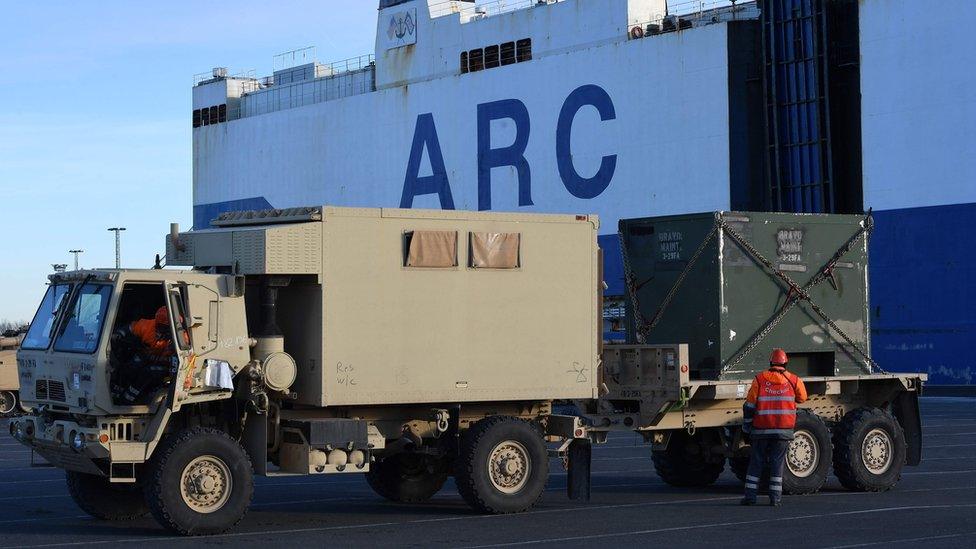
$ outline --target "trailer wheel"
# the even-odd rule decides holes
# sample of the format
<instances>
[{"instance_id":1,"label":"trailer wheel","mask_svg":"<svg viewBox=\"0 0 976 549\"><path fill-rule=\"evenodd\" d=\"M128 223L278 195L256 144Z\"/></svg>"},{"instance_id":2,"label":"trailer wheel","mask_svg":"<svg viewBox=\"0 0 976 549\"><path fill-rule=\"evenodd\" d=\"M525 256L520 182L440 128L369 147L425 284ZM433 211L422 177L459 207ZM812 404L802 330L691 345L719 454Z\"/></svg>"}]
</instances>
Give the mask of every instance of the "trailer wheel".
<instances>
[{"instance_id":1,"label":"trailer wheel","mask_svg":"<svg viewBox=\"0 0 976 549\"><path fill-rule=\"evenodd\" d=\"M467 430L463 437L456 472L456 481L459 493L471 507L483 513L502 514L522 512L534 506L541 497L548 479L548 455L541 431L533 424L517 418L506 416L493 416L479 421Z\"/></svg>"},{"instance_id":2,"label":"trailer wheel","mask_svg":"<svg viewBox=\"0 0 976 549\"><path fill-rule=\"evenodd\" d=\"M0 391L0 417L9 417L14 415L18 407L19 401L18 403L17 393L10 391Z\"/></svg>"},{"instance_id":3,"label":"trailer wheel","mask_svg":"<svg viewBox=\"0 0 976 549\"><path fill-rule=\"evenodd\" d=\"M888 490L900 480L907 453L904 431L893 416L888 412L877 408L861 408L847 413L835 429L833 440L834 445L833 460L834 473L844 487L851 490L876 492Z\"/></svg>"},{"instance_id":4,"label":"trailer wheel","mask_svg":"<svg viewBox=\"0 0 976 549\"><path fill-rule=\"evenodd\" d=\"M680 487L700 487L707 486L715 482L724 470L725 462L724 456L710 454L706 452L707 444L703 439L704 430L700 430L694 435L690 435L684 430L677 430L672 432L670 439L665 450L652 451L652 459L657 473L662 480L670 485Z\"/></svg>"},{"instance_id":5,"label":"trailer wheel","mask_svg":"<svg viewBox=\"0 0 976 549\"><path fill-rule=\"evenodd\" d=\"M414 453L399 453L371 464L370 471L366 473L367 483L377 494L391 501L406 503L427 501L442 488L448 477L448 466L445 459Z\"/></svg>"},{"instance_id":6,"label":"trailer wheel","mask_svg":"<svg viewBox=\"0 0 976 549\"><path fill-rule=\"evenodd\" d=\"M820 416L802 408L797 413L794 439L790 444L786 458L783 480L783 493L793 495L809 494L818 492L826 482L830 467L831 443L830 431ZM730 467L740 482L745 482L750 459L750 455L729 457ZM769 472L765 470L759 483L761 491L768 491Z\"/></svg>"},{"instance_id":7,"label":"trailer wheel","mask_svg":"<svg viewBox=\"0 0 976 549\"><path fill-rule=\"evenodd\" d=\"M797 411L794 439L790 443L786 458L786 465L784 469L783 488L784 493L794 495L817 493L826 482L830 468L830 459L832 448L830 432L822 418L808 410L802 409Z\"/></svg>"},{"instance_id":8,"label":"trailer wheel","mask_svg":"<svg viewBox=\"0 0 976 549\"><path fill-rule=\"evenodd\" d=\"M149 467L150 475L145 489L146 501L154 517L161 525L181 535L207 535L223 533L239 523L248 509L253 493L253 472L250 460L241 446L224 432L210 428L196 427L181 432L169 438L155 452Z\"/></svg>"},{"instance_id":9,"label":"trailer wheel","mask_svg":"<svg viewBox=\"0 0 976 549\"><path fill-rule=\"evenodd\" d=\"M136 484L125 484L111 483L108 478L99 476L70 471L66 471L66 482L69 494L78 507L91 516L100 520L115 521L132 520L146 515L149 510L145 503L141 487Z\"/></svg>"}]
</instances>

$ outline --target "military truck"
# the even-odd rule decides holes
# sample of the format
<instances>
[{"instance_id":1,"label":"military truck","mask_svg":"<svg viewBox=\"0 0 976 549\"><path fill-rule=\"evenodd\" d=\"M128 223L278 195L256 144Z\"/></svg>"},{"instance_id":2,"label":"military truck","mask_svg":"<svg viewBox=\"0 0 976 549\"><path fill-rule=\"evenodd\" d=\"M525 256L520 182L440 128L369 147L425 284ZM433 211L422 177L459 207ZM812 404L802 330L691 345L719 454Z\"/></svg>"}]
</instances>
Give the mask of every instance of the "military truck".
<instances>
[{"instance_id":1,"label":"military truck","mask_svg":"<svg viewBox=\"0 0 976 549\"><path fill-rule=\"evenodd\" d=\"M55 466L66 469L69 493L83 510L102 519L124 519L150 512L163 525L182 534L220 533L240 521L252 498L252 475L365 474L370 486L385 499L408 502L427 500L453 475L466 502L484 513L512 513L530 508L541 496L548 476L546 437L558 428L548 422L554 400L595 399L599 346L598 218L584 215L529 215L389 209L343 209L326 207L223 215L210 230L181 233L174 227L167 241L166 263L193 270L100 270L55 274L17 359L22 375L31 380L21 393L33 413L11 425L14 435ZM126 333L134 322L155 317L164 306L169 353L153 357Z\"/></svg>"},{"instance_id":2,"label":"military truck","mask_svg":"<svg viewBox=\"0 0 976 549\"><path fill-rule=\"evenodd\" d=\"M167 264L193 269L99 270L55 274L17 358L30 414L11 423L11 434L66 473L69 493L81 508L97 518L119 520L151 513L161 525L186 536L229 530L243 518L253 492L253 476L362 474L378 495L400 503L430 499L452 475L463 500L482 513L514 513L533 507L545 489L550 456L566 457L570 498L588 498L591 445L616 430L642 432L652 444L654 461L672 484L701 485L715 480L715 470L746 447L740 431L744 380L706 380L691 376L687 342L602 347L602 280L597 216L318 207L223 214L210 229L182 233L174 225L167 238ZM865 375L809 377L809 417L842 425L843 446L817 437L815 447L796 450L813 466L799 477L825 478L824 463L855 467L853 489L883 489L893 485L919 430L916 402L921 376ZM151 319L157 319L153 354L131 332ZM578 414L553 414L553 402L575 402ZM886 422L895 401L908 428ZM847 421L867 415L884 421Z\"/></svg>"},{"instance_id":3,"label":"military truck","mask_svg":"<svg viewBox=\"0 0 976 549\"><path fill-rule=\"evenodd\" d=\"M14 415L20 410L19 389L20 389L16 361L16 353L24 334L19 330L11 330L0 335L0 417L8 417Z\"/></svg>"}]
</instances>

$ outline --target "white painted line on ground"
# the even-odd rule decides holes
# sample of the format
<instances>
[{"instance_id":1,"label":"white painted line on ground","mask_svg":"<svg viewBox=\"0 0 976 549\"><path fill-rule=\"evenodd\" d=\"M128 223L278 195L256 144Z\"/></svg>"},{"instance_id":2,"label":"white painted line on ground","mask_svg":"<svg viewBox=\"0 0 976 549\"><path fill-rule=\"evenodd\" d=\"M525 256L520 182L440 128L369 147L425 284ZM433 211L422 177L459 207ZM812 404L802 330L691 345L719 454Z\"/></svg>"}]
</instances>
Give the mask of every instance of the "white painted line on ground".
<instances>
[{"instance_id":1,"label":"white painted line on ground","mask_svg":"<svg viewBox=\"0 0 976 549\"><path fill-rule=\"evenodd\" d=\"M847 549L880 545L887 545L897 543L909 543L923 541L928 541L955 538L969 536L976 536L976 531L962 533L912 538L906 538L856 544L848 545L834 546L826 549Z\"/></svg>"},{"instance_id":2,"label":"white painted line on ground","mask_svg":"<svg viewBox=\"0 0 976 549\"><path fill-rule=\"evenodd\" d=\"M953 505L938 505L916 506L892 507L796 516L763 519L744 521L735 521L664 528L657 529L566 537L531 540L509 543L469 546L468 549L533 545L602 539L625 536L645 535L720 527L739 526L772 522L792 521L819 518L895 512L900 511L921 511L935 509L944 509L970 507L976 507L976 504L957 504Z\"/></svg>"},{"instance_id":3,"label":"white painted line on ground","mask_svg":"<svg viewBox=\"0 0 976 549\"><path fill-rule=\"evenodd\" d=\"M971 469L969 470L940 471L920 472L909 472L901 473L904 475L930 475L951 474L955 474L976 473L976 469Z\"/></svg>"}]
</instances>

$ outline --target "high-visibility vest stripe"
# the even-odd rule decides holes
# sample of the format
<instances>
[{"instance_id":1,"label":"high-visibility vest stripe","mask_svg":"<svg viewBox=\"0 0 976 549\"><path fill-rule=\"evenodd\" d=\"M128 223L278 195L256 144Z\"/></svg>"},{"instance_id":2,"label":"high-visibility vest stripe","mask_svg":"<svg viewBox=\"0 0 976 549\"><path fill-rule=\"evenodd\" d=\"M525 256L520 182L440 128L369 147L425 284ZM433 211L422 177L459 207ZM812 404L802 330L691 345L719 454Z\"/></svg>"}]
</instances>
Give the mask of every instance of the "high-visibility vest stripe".
<instances>
[{"instance_id":1,"label":"high-visibility vest stripe","mask_svg":"<svg viewBox=\"0 0 976 549\"><path fill-rule=\"evenodd\" d=\"M761 396L757 398L757 401L762 402L795 402L795 396Z\"/></svg>"},{"instance_id":2,"label":"high-visibility vest stripe","mask_svg":"<svg viewBox=\"0 0 976 549\"><path fill-rule=\"evenodd\" d=\"M758 416L773 415L796 415L796 409L774 409L772 410L759 410L757 413Z\"/></svg>"},{"instance_id":3,"label":"high-visibility vest stripe","mask_svg":"<svg viewBox=\"0 0 976 549\"><path fill-rule=\"evenodd\" d=\"M792 437L795 431L791 428L789 429L753 429L751 434L756 435L786 435Z\"/></svg>"}]
</instances>

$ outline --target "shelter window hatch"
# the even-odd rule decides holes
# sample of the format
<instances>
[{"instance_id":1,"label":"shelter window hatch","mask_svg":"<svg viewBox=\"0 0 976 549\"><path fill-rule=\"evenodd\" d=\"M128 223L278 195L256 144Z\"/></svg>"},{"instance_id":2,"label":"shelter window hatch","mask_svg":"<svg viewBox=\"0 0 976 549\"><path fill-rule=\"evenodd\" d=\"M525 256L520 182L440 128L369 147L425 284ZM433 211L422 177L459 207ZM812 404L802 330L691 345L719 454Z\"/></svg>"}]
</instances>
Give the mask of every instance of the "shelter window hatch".
<instances>
[{"instance_id":1,"label":"shelter window hatch","mask_svg":"<svg viewBox=\"0 0 976 549\"><path fill-rule=\"evenodd\" d=\"M458 236L457 231L440 231L416 230L403 233L403 266L407 268L456 268L458 264L457 242Z\"/></svg>"}]
</instances>

